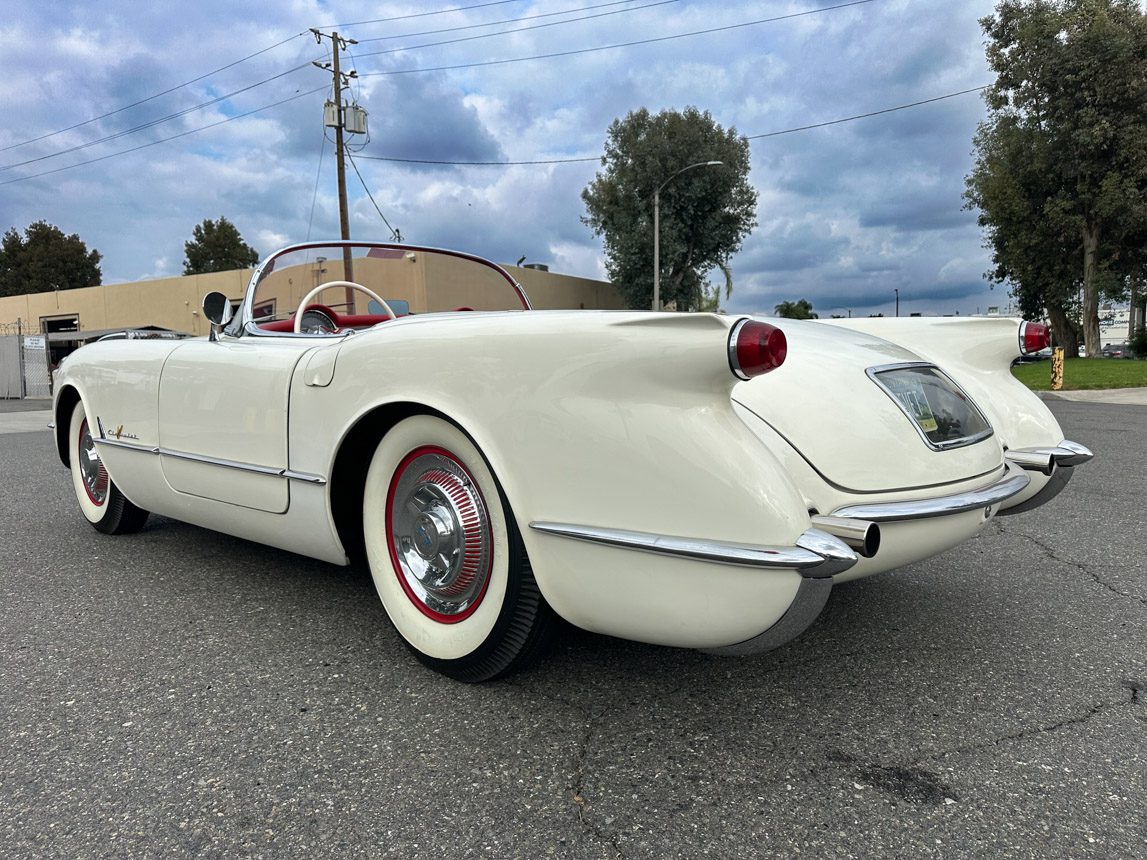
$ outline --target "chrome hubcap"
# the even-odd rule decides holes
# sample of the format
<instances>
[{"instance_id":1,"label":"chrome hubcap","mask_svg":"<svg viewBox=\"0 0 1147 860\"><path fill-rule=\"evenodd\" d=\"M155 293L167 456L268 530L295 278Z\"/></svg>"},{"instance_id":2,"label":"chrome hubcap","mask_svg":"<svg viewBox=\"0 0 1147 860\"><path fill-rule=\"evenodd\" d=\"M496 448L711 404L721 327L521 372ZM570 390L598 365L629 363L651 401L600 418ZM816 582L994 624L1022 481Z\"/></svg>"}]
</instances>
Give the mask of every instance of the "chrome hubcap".
<instances>
[{"instance_id":1,"label":"chrome hubcap","mask_svg":"<svg viewBox=\"0 0 1147 860\"><path fill-rule=\"evenodd\" d=\"M78 458L79 470L88 495L91 501L97 505L101 505L106 501L108 489L108 477L107 472L97 451L86 419L82 422L78 451Z\"/></svg>"},{"instance_id":2,"label":"chrome hubcap","mask_svg":"<svg viewBox=\"0 0 1147 860\"><path fill-rule=\"evenodd\" d=\"M444 450L424 448L411 453L397 471L391 485L387 527L393 561L406 592L426 613L445 621L459 621L476 607L485 591L492 560L492 547L488 516L482 496L465 467Z\"/></svg>"}]
</instances>

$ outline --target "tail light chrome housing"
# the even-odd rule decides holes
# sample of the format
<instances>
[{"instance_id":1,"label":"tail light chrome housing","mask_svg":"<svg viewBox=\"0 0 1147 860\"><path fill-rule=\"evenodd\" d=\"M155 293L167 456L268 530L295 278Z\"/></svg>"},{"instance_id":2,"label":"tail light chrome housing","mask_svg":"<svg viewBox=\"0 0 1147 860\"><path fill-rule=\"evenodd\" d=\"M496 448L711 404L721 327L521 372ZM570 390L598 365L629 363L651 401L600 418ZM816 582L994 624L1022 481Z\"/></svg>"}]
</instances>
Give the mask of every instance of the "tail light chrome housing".
<instances>
[{"instance_id":1,"label":"tail light chrome housing","mask_svg":"<svg viewBox=\"0 0 1147 860\"><path fill-rule=\"evenodd\" d=\"M736 323L731 330L728 345L728 353L731 370L740 380L748 380L776 369L784 363L787 353L787 340L782 330L767 323L745 318Z\"/></svg>"}]
</instances>

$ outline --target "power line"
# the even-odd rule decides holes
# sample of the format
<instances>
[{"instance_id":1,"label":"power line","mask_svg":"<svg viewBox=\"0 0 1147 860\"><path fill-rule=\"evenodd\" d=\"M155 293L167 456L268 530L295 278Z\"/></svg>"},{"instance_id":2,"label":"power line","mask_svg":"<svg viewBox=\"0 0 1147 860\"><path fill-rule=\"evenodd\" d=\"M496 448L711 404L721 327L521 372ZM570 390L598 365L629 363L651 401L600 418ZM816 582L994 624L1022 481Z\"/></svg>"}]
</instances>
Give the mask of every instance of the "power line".
<instances>
[{"instance_id":1,"label":"power line","mask_svg":"<svg viewBox=\"0 0 1147 860\"><path fill-rule=\"evenodd\" d=\"M143 143L139 146L62 167L0 182L0 186L37 178L113 158L181 138L260 113L306 96L324 92L328 88L324 85L303 93L297 93L280 100L226 119L163 138ZM865 119L943 101L961 95L981 92L990 85L985 85L903 104L852 116L826 120L827 122L784 128L778 131L747 135L747 140L759 140L765 138L776 138L782 134L791 134L843 123L851 123L858 119ZM523 165L570 164L600 161L601 156L582 156L570 158L548 158L509 162L463 162L437 161L427 158L399 158L391 156L359 154L358 158L365 158L375 162L394 162L400 164L427 164L456 167L505 167Z\"/></svg>"},{"instance_id":2,"label":"power line","mask_svg":"<svg viewBox=\"0 0 1147 860\"><path fill-rule=\"evenodd\" d=\"M613 0L609 2L552 12L505 19L477 24L473 24L395 35L358 39L359 44L400 39L413 37L465 31L506 24L511 24L612 7L632 3L636 0ZM505 32L518 32L516 29ZM374 54L363 55L370 56Z\"/></svg>"},{"instance_id":3,"label":"power line","mask_svg":"<svg viewBox=\"0 0 1147 860\"><path fill-rule=\"evenodd\" d=\"M853 0L851 2L764 19L716 28L613 45L519 58L423 69L396 70L362 74L358 77L385 76L425 71L437 71L496 65L539 59L554 58L645 44L655 43L693 36L719 32L809 15L832 10L870 3L875 0ZM215 104L264 84L305 68L307 64L303 64L271 77L186 109L134 127L56 152L23 161L1 166L0 171L36 163L64 154L79 151L98 144L108 142L144 130ZM100 116L25 142L29 143L47 138L110 116L159 97L196 82L282 45L303 34L296 35L200 76L185 83ZM392 19L379 19L375 21L358 23L374 23L383 21L422 17L454 11L463 11L463 9L457 9L406 16L398 16ZM570 22L564 21L513 30L508 32L516 32ZM504 5L504 2L518 2L518 0L503 0L503 3L488 3L464 8L469 9L495 5ZM636 9L625 9L588 17L599 17L609 14L618 14L623 11L636 11ZM654 6L677 1L678 0L659 0L647 6ZM14 144L0 149L1 152L24 144ZM103 159L94 159L79 164L91 163ZM484 38L490 34L486 35L468 38ZM123 151L124 152L134 151L139 147ZM411 46L410 50L417 47L428 47L424 46ZM376 53L389 53L389 50ZM160 141L174 139L170 137ZM443 42L435 44L445 44L449 42ZM46 175L42 173L33 176ZM209 125L201 128L213 127ZM468 39L454 40L463 41Z\"/></svg>"},{"instance_id":4,"label":"power line","mask_svg":"<svg viewBox=\"0 0 1147 860\"><path fill-rule=\"evenodd\" d=\"M751 140L772 137L849 122L902 110L984 90L991 85L984 85L919 101L880 110L798 127L749 136L745 139Z\"/></svg>"},{"instance_id":5,"label":"power line","mask_svg":"<svg viewBox=\"0 0 1147 860\"><path fill-rule=\"evenodd\" d=\"M324 85L315 89L295 94L281 100L234 116L176 134L102 156L34 174L0 182L0 186L24 181L103 161L184 137L260 113L304 97L329 90L328 86Z\"/></svg>"},{"instance_id":6,"label":"power line","mask_svg":"<svg viewBox=\"0 0 1147 860\"><path fill-rule=\"evenodd\" d=\"M310 240L312 226L318 191L326 140L325 127L321 143L315 182L309 216L305 242Z\"/></svg>"},{"instance_id":7,"label":"power line","mask_svg":"<svg viewBox=\"0 0 1147 860\"><path fill-rule=\"evenodd\" d=\"M360 73L359 77L389 76L428 72L449 71L472 68L486 67L599 52L621 48L665 42L690 37L734 30L752 26L811 15L875 2L875 0L851 0L851 2L725 26L660 37L594 47L522 57L433 67L403 69L375 72Z\"/></svg>"},{"instance_id":8,"label":"power line","mask_svg":"<svg viewBox=\"0 0 1147 860\"><path fill-rule=\"evenodd\" d=\"M1 152L50 138L109 117L169 94L225 70L279 47L305 34L301 32L288 38L185 82L160 92L92 118L52 132L30 139L0 147Z\"/></svg>"},{"instance_id":9,"label":"power line","mask_svg":"<svg viewBox=\"0 0 1147 860\"><path fill-rule=\"evenodd\" d=\"M656 0L643 5L620 9L556 21L482 34L382 50L360 54L360 58L411 51L424 48L460 43L548 28L594 19L633 12L648 8L679 2L681 0Z\"/></svg>"},{"instance_id":10,"label":"power line","mask_svg":"<svg viewBox=\"0 0 1147 860\"><path fill-rule=\"evenodd\" d=\"M177 112L89 141L33 158L0 166L0 172L40 162L62 155L78 151L139 132L214 105L267 83L309 67L310 63L305 63L273 76ZM569 19L564 21L553 22L494 33L484 34L456 39L392 49L359 55L363 57L448 44L486 38L499 35L549 27L586 20L640 10L646 8L680 2L680 0L657 0L640 6ZM241 60L220 68L225 69L238 64ZM618 2L602 4L602 6L616 6ZM270 49L268 48L249 56L253 57ZM204 75L188 83L193 83L208 76ZM621 0L621 2L632 2L632 0ZM177 87L165 92L173 92ZM565 13L549 13L552 15ZM601 7L587 7L592 9ZM113 114L109 113L105 117Z\"/></svg>"},{"instance_id":11,"label":"power line","mask_svg":"<svg viewBox=\"0 0 1147 860\"><path fill-rule=\"evenodd\" d=\"M270 82L310 67L309 62L207 101L168 115L97 139L23 161L0 166L0 172L50 159L65 154L78 151L154 127L224 101Z\"/></svg>"},{"instance_id":12,"label":"power line","mask_svg":"<svg viewBox=\"0 0 1147 860\"><path fill-rule=\"evenodd\" d=\"M505 5L515 2L522 2L522 0L496 0L496 2L488 2L462 7L457 7L428 12L409 14L363 21L324 25L321 29L341 29L347 27L361 26L371 24L382 23L428 17L477 9Z\"/></svg>"},{"instance_id":13,"label":"power line","mask_svg":"<svg viewBox=\"0 0 1147 860\"><path fill-rule=\"evenodd\" d=\"M355 158L348 153L348 158L368 197L386 226L391 232L391 237L392 241L401 241L401 234L391 225L382 212L374 198L355 162Z\"/></svg>"},{"instance_id":14,"label":"power line","mask_svg":"<svg viewBox=\"0 0 1147 860\"><path fill-rule=\"evenodd\" d=\"M836 119L818 123L747 136L747 140L762 139L845 123L890 113L937 102L986 89L988 85L985 85L875 111ZM372 156L359 154L359 158L390 162L450 166L499 166L544 165L600 161L601 156L585 157L574 157L561 159L506 161L454 161L413 159L383 156Z\"/></svg>"},{"instance_id":15,"label":"power line","mask_svg":"<svg viewBox=\"0 0 1147 860\"><path fill-rule=\"evenodd\" d=\"M416 159L366 155L359 153L358 158L380 161L426 165L467 166L505 166L528 165L545 165L595 161L600 161L600 156L567 158L563 159L509 161L459 161Z\"/></svg>"},{"instance_id":16,"label":"power line","mask_svg":"<svg viewBox=\"0 0 1147 860\"><path fill-rule=\"evenodd\" d=\"M306 91L222 120L102 156L62 167L4 181L0 185L6 185L40 177L103 161L187 136L265 111L281 105L326 90L325 86ZM453 68L488 65L584 53L634 45L661 42L691 36L723 31L869 3L874 0L854 0L850 2L828 7L700 31L614 45L533 57L473 64ZM599 160L598 156L561 159L544 159L513 161L491 161L469 162L360 155L360 158L401 163L453 166L503 166L581 163ZM751 136L747 139L759 139L842 123L905 109L985 89L978 87L894 107L820 123ZM369 73L360 77L402 73L398 72ZM275 77L281 76L304 67L298 67ZM253 88L256 84L235 92L240 92ZM406 71L432 71L431 69Z\"/></svg>"}]
</instances>

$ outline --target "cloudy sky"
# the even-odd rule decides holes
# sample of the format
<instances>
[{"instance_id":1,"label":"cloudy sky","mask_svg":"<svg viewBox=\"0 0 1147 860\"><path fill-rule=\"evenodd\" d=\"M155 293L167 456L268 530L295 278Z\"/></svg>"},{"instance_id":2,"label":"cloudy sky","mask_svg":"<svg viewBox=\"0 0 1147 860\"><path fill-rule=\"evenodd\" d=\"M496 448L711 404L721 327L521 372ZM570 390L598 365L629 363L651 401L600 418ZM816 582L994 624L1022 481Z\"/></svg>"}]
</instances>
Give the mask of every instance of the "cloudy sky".
<instances>
[{"instance_id":1,"label":"cloudy sky","mask_svg":"<svg viewBox=\"0 0 1147 860\"><path fill-rule=\"evenodd\" d=\"M978 19L993 12L992 0L759 0L504 0L235 3L231 0L169 3L9 0L0 27L0 115L0 231L45 219L102 252L105 283L179 274L191 229L205 218L229 217L262 255L290 242L338 237L334 147L323 138L322 109L331 77L310 62L329 58L329 41L319 46L307 28L333 29L358 41L343 60L360 74L350 93L369 113L369 139L354 137L355 162L385 218L413 243L459 248L509 263L524 255L565 273L604 278L601 244L582 223L581 191L600 167L596 161L485 166L413 164L393 159L456 162L527 162L599 157L608 123L642 106L654 111L695 106L752 139L752 182L759 194L758 226L732 261L735 283L729 311L770 310L779 301L807 297L821 315L891 313L897 288L903 313L975 313L1008 300L982 279L990 262L972 212L962 211L963 181L971 166L971 140L985 107L976 91L858 120L781 134L772 134L958 93L990 83ZM390 233L349 165L352 237L388 239Z\"/></svg>"}]
</instances>

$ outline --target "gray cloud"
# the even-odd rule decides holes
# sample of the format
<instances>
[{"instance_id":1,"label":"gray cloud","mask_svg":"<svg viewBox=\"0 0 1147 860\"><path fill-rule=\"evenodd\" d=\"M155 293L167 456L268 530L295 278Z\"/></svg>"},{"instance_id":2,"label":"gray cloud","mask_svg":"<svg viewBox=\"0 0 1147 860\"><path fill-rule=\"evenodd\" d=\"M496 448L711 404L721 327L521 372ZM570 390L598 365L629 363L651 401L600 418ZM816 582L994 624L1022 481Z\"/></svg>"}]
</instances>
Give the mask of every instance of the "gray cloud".
<instances>
[{"instance_id":1,"label":"gray cloud","mask_svg":"<svg viewBox=\"0 0 1147 860\"><path fill-rule=\"evenodd\" d=\"M523 160L599 153L609 122L633 109L699 106L745 134L760 134L916 101L988 82L977 18L992 12L992 0L947 5L882 0L863 6L670 42L556 59L425 74L365 77L351 89L370 112L370 141L362 153L454 161ZM890 307L894 288L902 289L902 307L943 312L1001 302L980 277L988 265L973 214L959 210L973 132L984 107L975 94L896 113L753 142L753 181L761 194L759 228L732 262L736 283L731 309L770 309L777 301L807 296L820 311L838 307L865 313ZM326 143L317 193L323 92L212 129L84 167L2 187L0 230L45 218L104 252L107 280L178 271L186 238L201 219L226 214L264 255L277 243L338 234L332 151ZM381 17L376 3L294 0L280 9L272 28L259 10L217 0L180 9L112 0L97 5L66 1L59 9L29 0L14 0L0 42L10 69L0 87L1 147L116 108L329 20L358 21ZM597 164L481 168L412 166L361 159L358 164L383 213L413 241L455 246L501 259L561 260L594 277L601 271L601 245L581 223L581 193ZM686 0L671 6L481 41L369 58L370 50L428 41L426 37L362 44L354 49L359 73L472 62L582 48L738 23L772 13L772 5ZM0 153L0 165L51 152L189 107L320 57L326 51L307 35L165 98L38 143ZM326 73L309 67L152 130L37 165L49 170L235 116L330 82ZM346 29L360 39L509 17L508 7ZM352 171L348 171L354 235L386 237L386 230ZM534 0L516 14L568 8L563 0ZM778 11L813 9L812 0L793 0ZM0 172L0 181L35 171L30 167Z\"/></svg>"}]
</instances>

